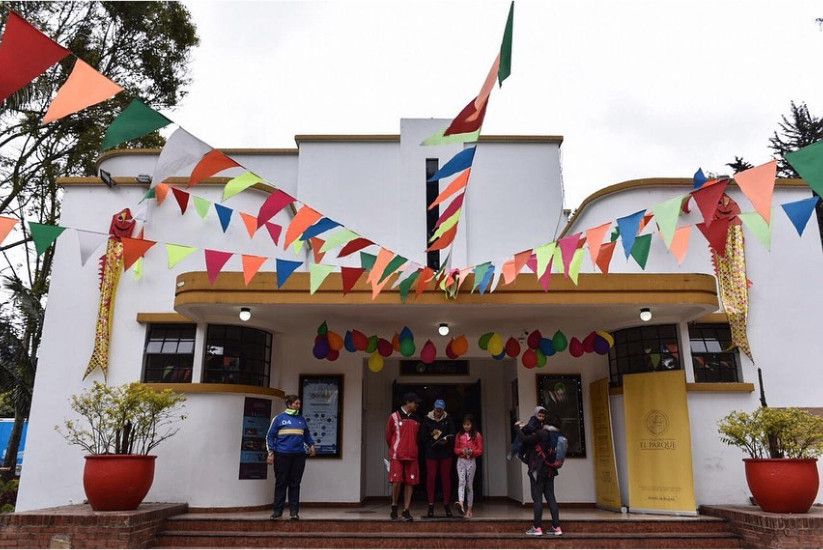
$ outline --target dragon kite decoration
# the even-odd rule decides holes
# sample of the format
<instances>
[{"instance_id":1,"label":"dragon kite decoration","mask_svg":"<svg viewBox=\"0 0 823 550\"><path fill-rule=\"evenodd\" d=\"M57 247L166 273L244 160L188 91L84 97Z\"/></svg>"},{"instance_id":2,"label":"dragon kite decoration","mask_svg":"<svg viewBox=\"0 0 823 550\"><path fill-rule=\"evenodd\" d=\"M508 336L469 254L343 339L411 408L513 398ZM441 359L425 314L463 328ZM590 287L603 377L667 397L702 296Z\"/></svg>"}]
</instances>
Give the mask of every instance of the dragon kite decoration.
<instances>
[{"instance_id":1,"label":"dragon kite decoration","mask_svg":"<svg viewBox=\"0 0 823 550\"><path fill-rule=\"evenodd\" d=\"M120 276L124 267L124 250L121 238L132 236L136 226L136 222L131 213L130 209L125 208L112 217L105 255L100 258L100 296L96 326L94 348L83 379L99 367L106 379L109 361L109 350L113 317L115 296Z\"/></svg>"}]
</instances>

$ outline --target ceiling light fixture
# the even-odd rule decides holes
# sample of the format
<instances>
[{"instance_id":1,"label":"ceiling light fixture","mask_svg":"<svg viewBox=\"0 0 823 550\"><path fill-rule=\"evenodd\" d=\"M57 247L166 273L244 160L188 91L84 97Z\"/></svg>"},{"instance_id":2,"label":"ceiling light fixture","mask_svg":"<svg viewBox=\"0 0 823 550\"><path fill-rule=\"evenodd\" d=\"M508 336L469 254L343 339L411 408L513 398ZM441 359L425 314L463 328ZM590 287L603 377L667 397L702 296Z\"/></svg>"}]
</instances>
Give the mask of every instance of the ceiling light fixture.
<instances>
[{"instance_id":1,"label":"ceiling light fixture","mask_svg":"<svg viewBox=\"0 0 823 550\"><path fill-rule=\"evenodd\" d=\"M447 323L440 323L438 329L439 334L442 336L446 336L450 333L450 329Z\"/></svg>"},{"instance_id":2,"label":"ceiling light fixture","mask_svg":"<svg viewBox=\"0 0 823 550\"><path fill-rule=\"evenodd\" d=\"M652 318L652 313L650 309L651 308L645 307L640 309L640 318L643 322L647 322L651 320Z\"/></svg>"},{"instance_id":3,"label":"ceiling light fixture","mask_svg":"<svg viewBox=\"0 0 823 550\"><path fill-rule=\"evenodd\" d=\"M246 321L250 320L251 316L251 313L250 308L246 307L241 307L239 314L239 316L240 320L245 322Z\"/></svg>"}]
</instances>

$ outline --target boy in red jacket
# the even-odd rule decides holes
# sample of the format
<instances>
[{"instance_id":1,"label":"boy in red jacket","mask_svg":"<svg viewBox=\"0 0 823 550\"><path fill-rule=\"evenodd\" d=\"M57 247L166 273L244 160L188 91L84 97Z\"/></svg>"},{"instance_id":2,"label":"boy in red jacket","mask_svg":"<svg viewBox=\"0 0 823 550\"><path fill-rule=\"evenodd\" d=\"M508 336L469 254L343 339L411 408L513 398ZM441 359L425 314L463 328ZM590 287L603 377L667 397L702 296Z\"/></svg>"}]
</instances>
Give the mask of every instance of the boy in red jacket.
<instances>
[{"instance_id":1,"label":"boy in red jacket","mask_svg":"<svg viewBox=\"0 0 823 550\"><path fill-rule=\"evenodd\" d=\"M406 521L414 521L409 509L414 487L420 482L418 459L418 435L421 423L415 414L422 400L417 394L410 392L405 394L403 400L404 404L389 417L386 428L386 439L389 449L390 466L389 471L389 481L392 486L391 520L398 520L398 503L401 485L404 485L404 509L402 513L402 519Z\"/></svg>"}]
</instances>

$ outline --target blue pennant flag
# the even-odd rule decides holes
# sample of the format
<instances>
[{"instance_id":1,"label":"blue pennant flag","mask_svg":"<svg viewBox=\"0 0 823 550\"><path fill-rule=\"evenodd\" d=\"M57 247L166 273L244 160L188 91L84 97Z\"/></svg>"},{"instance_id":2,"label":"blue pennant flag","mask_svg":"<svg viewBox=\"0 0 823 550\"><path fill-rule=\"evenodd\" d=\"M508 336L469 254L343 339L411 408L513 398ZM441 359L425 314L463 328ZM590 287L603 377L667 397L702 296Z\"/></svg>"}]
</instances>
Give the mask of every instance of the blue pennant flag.
<instances>
[{"instance_id":1,"label":"blue pennant flag","mask_svg":"<svg viewBox=\"0 0 823 550\"><path fill-rule=\"evenodd\" d=\"M487 290L495 271L495 267L494 264L490 264L481 281L478 287L479 293L481 296Z\"/></svg>"},{"instance_id":2,"label":"blue pennant flag","mask_svg":"<svg viewBox=\"0 0 823 550\"><path fill-rule=\"evenodd\" d=\"M628 259L639 229L639 225L646 211L644 209L633 214L622 218L617 219L617 222L621 237L626 259Z\"/></svg>"},{"instance_id":3,"label":"blue pennant flag","mask_svg":"<svg viewBox=\"0 0 823 550\"><path fill-rule=\"evenodd\" d=\"M340 225L339 223L324 217L314 224L305 230L299 240L306 241L322 233Z\"/></svg>"},{"instance_id":4,"label":"blue pennant flag","mask_svg":"<svg viewBox=\"0 0 823 550\"><path fill-rule=\"evenodd\" d=\"M707 178L704 174L701 167L694 175L693 182L694 180L694 185L693 189L695 190L700 189L707 180Z\"/></svg>"},{"instance_id":5,"label":"blue pennant flag","mask_svg":"<svg viewBox=\"0 0 823 550\"><path fill-rule=\"evenodd\" d=\"M219 218L223 232L225 233L229 225L233 210L218 203L214 203L215 208Z\"/></svg>"},{"instance_id":6,"label":"blue pennant flag","mask_svg":"<svg viewBox=\"0 0 823 550\"><path fill-rule=\"evenodd\" d=\"M476 146L463 150L458 153L433 175L427 182L433 182L443 178L445 178L471 167L476 149Z\"/></svg>"},{"instance_id":7,"label":"blue pennant flag","mask_svg":"<svg viewBox=\"0 0 823 550\"><path fill-rule=\"evenodd\" d=\"M809 198L798 201L787 203L781 205L785 212L796 229L799 235L802 235L807 223L820 197L814 196Z\"/></svg>"},{"instance_id":8,"label":"blue pennant flag","mask_svg":"<svg viewBox=\"0 0 823 550\"><path fill-rule=\"evenodd\" d=\"M276 268L278 288L282 288L287 280L295 270L304 263L297 261L284 260L277 257L276 262Z\"/></svg>"}]
</instances>

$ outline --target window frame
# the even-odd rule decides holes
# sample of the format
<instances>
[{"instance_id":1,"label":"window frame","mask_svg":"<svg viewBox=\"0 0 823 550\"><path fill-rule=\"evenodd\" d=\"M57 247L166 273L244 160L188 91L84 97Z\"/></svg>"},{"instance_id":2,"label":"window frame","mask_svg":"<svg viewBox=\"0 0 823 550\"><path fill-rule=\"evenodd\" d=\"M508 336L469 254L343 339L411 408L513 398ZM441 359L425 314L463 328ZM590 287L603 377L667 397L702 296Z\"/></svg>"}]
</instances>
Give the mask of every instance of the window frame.
<instances>
[{"instance_id":1,"label":"window frame","mask_svg":"<svg viewBox=\"0 0 823 550\"><path fill-rule=\"evenodd\" d=\"M259 328L229 324L207 324L204 335L202 368L202 380L206 383L236 384L270 388L273 346L273 333ZM262 364L262 368L255 370L253 364ZM256 339L262 336L264 340L262 344ZM218 350L222 353L211 353ZM216 334L219 330L223 334ZM209 365L214 358L214 363Z\"/></svg>"},{"instance_id":2,"label":"window frame","mask_svg":"<svg viewBox=\"0 0 823 550\"><path fill-rule=\"evenodd\" d=\"M692 369L695 382L702 383L736 383L743 382L739 350L735 347L729 349L733 344L730 325L726 323L695 323L688 323L689 343L692 360ZM718 366L718 372L715 380L707 380L705 374L712 372L710 368L698 365L698 358L704 359L704 365L711 363L711 360L706 360L707 356L719 362L731 362L733 367ZM710 331L725 331L728 338L720 338L718 334L714 339L707 340L705 333ZM710 346L706 342L714 342L720 351L710 351ZM704 350L695 350L694 342L702 342ZM728 379L723 379L723 372L734 374Z\"/></svg>"},{"instance_id":3,"label":"window frame","mask_svg":"<svg viewBox=\"0 0 823 550\"><path fill-rule=\"evenodd\" d=\"M144 344L141 379L147 383L192 383L197 334L197 325L193 323L159 323L147 323L146 334ZM149 365L153 360L164 357L171 358L179 358L188 357L188 361L172 361L173 364L166 366L163 370ZM185 338L181 335L175 338L169 338L167 333L162 339L153 338L154 332L164 330L169 332L191 330L191 338ZM191 341L191 351L182 353L178 351L182 343ZM160 342L161 350L156 352L149 351L150 345L154 342ZM163 353L163 348L174 341L176 351ZM149 372L161 374L159 378L149 379Z\"/></svg>"},{"instance_id":4,"label":"window frame","mask_svg":"<svg viewBox=\"0 0 823 550\"><path fill-rule=\"evenodd\" d=\"M675 370L683 370L683 356L678 324L663 323L661 324L647 324L629 327L612 332L615 342L608 355L609 367L609 379L611 387L622 387L622 377L627 374ZM647 366L647 362L652 360L651 355L645 352L649 344L656 344L656 349L660 349L664 342L667 347L673 343L676 347L676 351L658 352L661 356L665 355L677 361L674 368ZM658 366L663 365L665 357L660 357ZM672 334L660 335L664 329ZM653 337L652 332L656 333Z\"/></svg>"}]
</instances>

